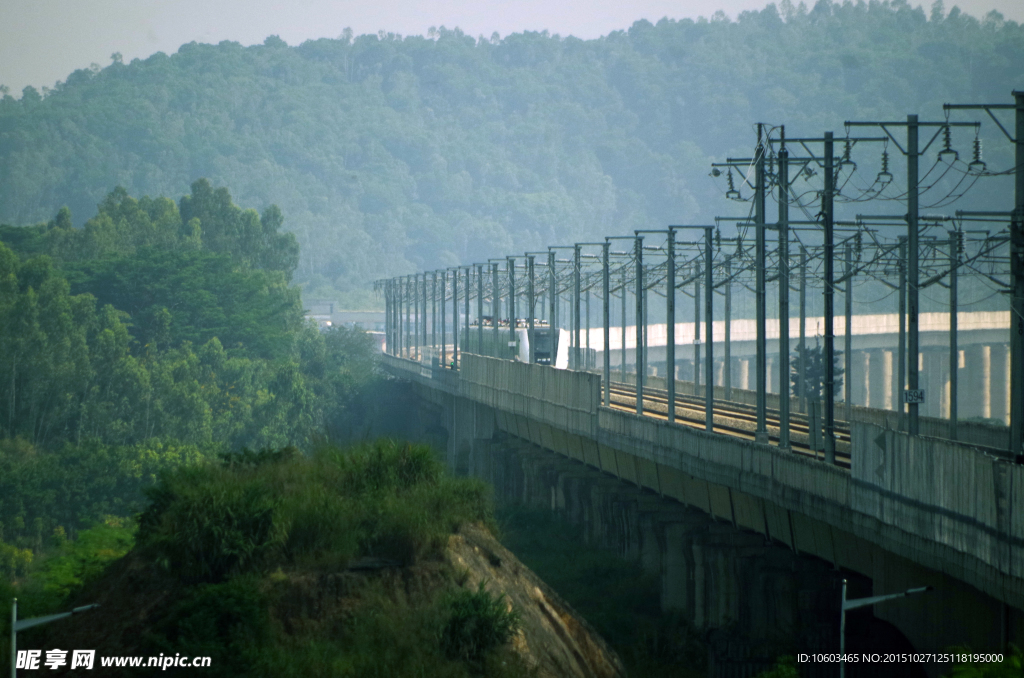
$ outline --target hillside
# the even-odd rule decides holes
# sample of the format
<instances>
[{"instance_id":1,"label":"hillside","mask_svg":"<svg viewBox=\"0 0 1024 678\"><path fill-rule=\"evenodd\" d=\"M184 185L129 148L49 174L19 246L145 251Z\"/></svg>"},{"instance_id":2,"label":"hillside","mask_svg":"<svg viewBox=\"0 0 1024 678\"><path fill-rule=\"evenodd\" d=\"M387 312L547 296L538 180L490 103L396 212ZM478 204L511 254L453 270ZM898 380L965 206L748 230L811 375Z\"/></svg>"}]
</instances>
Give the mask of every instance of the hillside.
<instances>
[{"instance_id":1,"label":"hillside","mask_svg":"<svg viewBox=\"0 0 1024 678\"><path fill-rule=\"evenodd\" d=\"M456 29L432 30L428 37L386 34L318 40L291 47L273 36L259 46L187 44L176 53L77 71L50 90L0 99L0 223L23 225L50 220L66 204L77 227L118 184L134 195L183 195L200 176L230 187L240 203L264 210L275 203L287 217L282 227L296 235L301 250L295 280L312 293L338 293L349 306L372 303L364 286L377 278L669 223L704 223L718 214L747 212L723 199L723 186L707 177L711 160L749 154L756 120L779 124L804 135L832 129L842 137L844 119L901 119L911 112L939 119L943 102L1007 101L1024 64L1024 28L993 13L981 21L935 2L929 15L903 1L838 3L822 0L811 8L786 1L730 20L718 12L710 20L643 22L593 41L534 32L476 39ZM1009 165L1008 145L994 134L986 139L986 158L993 169ZM981 181L973 193L980 202L1004 202L1005 183ZM969 158L971 138L957 138L962 157ZM860 162L872 176L878 150Z\"/></svg>"},{"instance_id":2,"label":"hillside","mask_svg":"<svg viewBox=\"0 0 1024 678\"><path fill-rule=\"evenodd\" d=\"M477 481L450 478L428 448L383 442L346 449L322 449L309 459L283 452L227 456L225 465L194 466L166 477L151 496L152 504L141 516L136 548L78 593L78 600L101 603L85 617L51 626L48 637L25 634L21 647L95 647L97 675L189 675L190 669L121 669L101 666L103 656L210 656L210 668L219 676L520 676L543 678L618 678L626 674L617 655L571 607L494 538L484 524L492 521L486 489Z\"/></svg>"}]
</instances>

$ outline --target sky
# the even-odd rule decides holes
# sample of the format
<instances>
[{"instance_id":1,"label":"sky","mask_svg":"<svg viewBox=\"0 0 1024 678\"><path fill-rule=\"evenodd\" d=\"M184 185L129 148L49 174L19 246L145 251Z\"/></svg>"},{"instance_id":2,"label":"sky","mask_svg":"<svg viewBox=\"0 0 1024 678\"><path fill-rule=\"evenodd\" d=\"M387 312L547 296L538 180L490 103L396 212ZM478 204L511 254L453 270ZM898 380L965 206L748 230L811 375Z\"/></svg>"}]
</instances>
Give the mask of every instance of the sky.
<instances>
[{"instance_id":1,"label":"sky","mask_svg":"<svg viewBox=\"0 0 1024 678\"><path fill-rule=\"evenodd\" d=\"M347 26L357 34L385 31L404 35L425 34L430 27L460 28L471 36L505 35L526 30L541 30L588 39L629 27L634 21L709 17L720 8L732 19L743 11L763 8L768 0L501 0L275 0L0 0L0 85L6 85L17 97L25 86L51 87L75 70L95 64L108 66L113 53L120 52L126 62L161 51L172 55L183 44L194 41L214 44L227 39L247 45L263 42L268 35L277 35L292 46L309 39L338 37ZM995 8L1007 19L1024 23L1024 0L945 0L947 10L954 5L979 18Z\"/></svg>"}]
</instances>

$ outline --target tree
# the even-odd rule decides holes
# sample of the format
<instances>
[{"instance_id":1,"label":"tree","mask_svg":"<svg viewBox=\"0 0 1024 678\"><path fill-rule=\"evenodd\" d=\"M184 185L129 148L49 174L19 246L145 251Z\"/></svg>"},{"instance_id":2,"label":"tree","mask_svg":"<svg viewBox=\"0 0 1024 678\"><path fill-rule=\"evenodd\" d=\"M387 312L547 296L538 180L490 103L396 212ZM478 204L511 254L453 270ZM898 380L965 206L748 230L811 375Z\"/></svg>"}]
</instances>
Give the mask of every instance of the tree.
<instances>
[{"instance_id":1,"label":"tree","mask_svg":"<svg viewBox=\"0 0 1024 678\"><path fill-rule=\"evenodd\" d=\"M803 397L810 401L821 400L825 393L825 361L824 348L816 336L814 347L804 347L803 356L803 363L806 367L804 382L804 394L799 393L801 358L800 349L791 356L791 374L792 396ZM833 358L833 396L841 396L843 384L844 370L840 365L841 351L835 351Z\"/></svg>"}]
</instances>

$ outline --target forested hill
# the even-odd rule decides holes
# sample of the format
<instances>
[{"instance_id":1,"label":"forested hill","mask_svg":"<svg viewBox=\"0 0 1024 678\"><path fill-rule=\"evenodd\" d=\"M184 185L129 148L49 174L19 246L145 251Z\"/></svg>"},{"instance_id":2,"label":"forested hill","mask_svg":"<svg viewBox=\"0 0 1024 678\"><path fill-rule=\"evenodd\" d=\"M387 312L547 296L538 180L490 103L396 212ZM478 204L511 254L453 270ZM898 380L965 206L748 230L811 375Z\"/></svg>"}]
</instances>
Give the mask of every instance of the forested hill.
<instances>
[{"instance_id":1,"label":"forested hill","mask_svg":"<svg viewBox=\"0 0 1024 678\"><path fill-rule=\"evenodd\" d=\"M77 71L51 90L0 99L0 223L27 224L50 220L66 204L79 226L114 187L123 186L133 195L182 195L198 176L230 187L240 203L263 208L277 203L301 246L296 281L317 290L337 289L352 304L361 302L357 290L376 278L645 227L706 220L723 213L722 187L707 177L710 159L751 152L753 121L780 123L803 135L833 129L842 137L842 120L900 118L913 111L938 119L942 102L1008 101L1011 89L1024 87L1024 28L993 13L980 21L935 2L929 14L901 0L835 3L823 0L810 9L785 2L729 20L719 12L709 20L642 22L591 42L537 32L476 39L457 30L431 30L427 38L386 34L318 40L291 47L273 36L259 46L187 44L174 54Z\"/></svg>"}]
</instances>

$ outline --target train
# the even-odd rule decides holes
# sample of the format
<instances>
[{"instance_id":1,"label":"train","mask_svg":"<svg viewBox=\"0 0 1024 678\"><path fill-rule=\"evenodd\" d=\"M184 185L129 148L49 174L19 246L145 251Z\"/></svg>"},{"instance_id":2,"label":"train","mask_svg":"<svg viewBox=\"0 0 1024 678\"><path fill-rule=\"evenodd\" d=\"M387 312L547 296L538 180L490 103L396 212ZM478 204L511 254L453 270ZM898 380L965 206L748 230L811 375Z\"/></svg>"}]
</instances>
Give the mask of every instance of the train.
<instances>
[{"instance_id":1,"label":"train","mask_svg":"<svg viewBox=\"0 0 1024 678\"><path fill-rule=\"evenodd\" d=\"M531 363L531 346L534 364L553 366L556 369L567 369L569 360L569 332L564 329L545 327L535 327L532 331L527 328L520 328L516 330L517 343L517 357L520 362Z\"/></svg>"}]
</instances>

